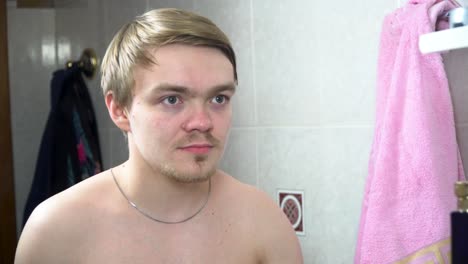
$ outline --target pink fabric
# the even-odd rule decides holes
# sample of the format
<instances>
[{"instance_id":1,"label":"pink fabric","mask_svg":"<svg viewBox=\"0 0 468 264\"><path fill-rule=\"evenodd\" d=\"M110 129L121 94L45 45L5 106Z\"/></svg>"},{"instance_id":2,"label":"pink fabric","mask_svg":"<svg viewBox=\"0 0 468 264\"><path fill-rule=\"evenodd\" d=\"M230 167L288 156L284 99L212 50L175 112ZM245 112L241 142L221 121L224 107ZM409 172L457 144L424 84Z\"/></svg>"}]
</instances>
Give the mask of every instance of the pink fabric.
<instances>
[{"instance_id":1,"label":"pink fabric","mask_svg":"<svg viewBox=\"0 0 468 264\"><path fill-rule=\"evenodd\" d=\"M355 263L364 264L392 263L434 243L446 239L450 236L450 212L455 209L456 203L453 188L456 181L464 177L457 146L452 105L446 76L441 55L437 53L422 55L418 47L419 35L435 31L438 16L454 6L448 1L425 0L413 1L385 17L381 37L378 70L376 122L374 140L370 156L368 175L362 208L358 241L356 249Z\"/></svg>"}]
</instances>

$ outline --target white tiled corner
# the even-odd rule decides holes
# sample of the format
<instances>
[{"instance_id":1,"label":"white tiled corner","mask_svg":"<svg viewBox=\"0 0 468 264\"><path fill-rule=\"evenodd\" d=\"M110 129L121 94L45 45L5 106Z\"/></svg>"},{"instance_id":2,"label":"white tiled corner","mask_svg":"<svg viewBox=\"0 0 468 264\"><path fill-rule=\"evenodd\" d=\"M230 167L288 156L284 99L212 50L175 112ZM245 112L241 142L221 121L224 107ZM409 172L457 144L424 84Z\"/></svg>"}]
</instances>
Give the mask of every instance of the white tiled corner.
<instances>
[{"instance_id":1,"label":"white tiled corner","mask_svg":"<svg viewBox=\"0 0 468 264\"><path fill-rule=\"evenodd\" d=\"M231 42L236 55L236 60L239 86L238 86L233 104L233 126L238 127L247 126L251 126L255 124L255 93L253 70L253 62L251 28L251 8L249 0L234 1L224 0L195 0L194 10L201 15L205 16L211 20L227 35Z\"/></svg>"},{"instance_id":2,"label":"white tiled corner","mask_svg":"<svg viewBox=\"0 0 468 264\"><path fill-rule=\"evenodd\" d=\"M257 184L256 167L257 156L256 149L256 131L253 129L232 129L228 141L223 158L220 164L220 168L235 178L244 183L254 186Z\"/></svg>"},{"instance_id":3,"label":"white tiled corner","mask_svg":"<svg viewBox=\"0 0 468 264\"><path fill-rule=\"evenodd\" d=\"M253 2L253 23L254 51L255 57L254 61L256 90L256 101L258 113L258 125L291 125L295 126L316 125L320 123L320 90L317 82L319 78L318 69L322 66L315 61L319 41L322 41L320 35L315 34L315 28L319 26L314 23L316 4L312 2L296 0L287 2L281 1L279 2L261 0Z\"/></svg>"},{"instance_id":4,"label":"white tiled corner","mask_svg":"<svg viewBox=\"0 0 468 264\"><path fill-rule=\"evenodd\" d=\"M458 50L453 50L443 55L444 61L445 69L449 84L454 109L455 121L458 124L468 124L468 103L467 90L468 76L466 72L468 68L468 49L462 49Z\"/></svg>"}]
</instances>

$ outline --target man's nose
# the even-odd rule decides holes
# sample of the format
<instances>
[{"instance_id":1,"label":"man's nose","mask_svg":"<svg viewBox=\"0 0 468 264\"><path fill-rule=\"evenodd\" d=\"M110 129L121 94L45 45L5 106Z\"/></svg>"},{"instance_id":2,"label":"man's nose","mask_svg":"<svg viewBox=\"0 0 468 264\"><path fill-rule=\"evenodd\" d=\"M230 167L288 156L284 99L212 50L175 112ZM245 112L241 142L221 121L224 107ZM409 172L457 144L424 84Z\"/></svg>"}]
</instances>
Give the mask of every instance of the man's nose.
<instances>
[{"instance_id":1,"label":"man's nose","mask_svg":"<svg viewBox=\"0 0 468 264\"><path fill-rule=\"evenodd\" d=\"M192 108L185 123L184 123L182 127L188 132L192 131L197 130L201 132L206 132L210 131L213 127L212 119L208 109L207 110L207 106L199 106L201 107L196 107Z\"/></svg>"}]
</instances>

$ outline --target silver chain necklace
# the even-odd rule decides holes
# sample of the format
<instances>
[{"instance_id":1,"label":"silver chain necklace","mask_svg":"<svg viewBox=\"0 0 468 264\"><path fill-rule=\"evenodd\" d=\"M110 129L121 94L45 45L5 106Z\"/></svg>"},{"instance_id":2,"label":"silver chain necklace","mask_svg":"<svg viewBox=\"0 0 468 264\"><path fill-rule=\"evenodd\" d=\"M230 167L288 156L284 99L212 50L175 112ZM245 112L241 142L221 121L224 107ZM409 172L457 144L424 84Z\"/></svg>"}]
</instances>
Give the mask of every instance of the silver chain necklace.
<instances>
[{"instance_id":1,"label":"silver chain necklace","mask_svg":"<svg viewBox=\"0 0 468 264\"><path fill-rule=\"evenodd\" d=\"M177 224L186 222L198 215L205 207L208 202L210 196L211 190L211 178L209 179L209 183L208 192L206 200L202 206L192 215L185 219L177 221L172 221L174 222L168 221L160 220L153 217L149 214L141 209L133 202L128 198L119 184L114 173L112 169L110 169L111 173L116 184L121 193L130 205L134 208L140 213L146 217L156 222L162 223L165 224Z\"/></svg>"}]
</instances>

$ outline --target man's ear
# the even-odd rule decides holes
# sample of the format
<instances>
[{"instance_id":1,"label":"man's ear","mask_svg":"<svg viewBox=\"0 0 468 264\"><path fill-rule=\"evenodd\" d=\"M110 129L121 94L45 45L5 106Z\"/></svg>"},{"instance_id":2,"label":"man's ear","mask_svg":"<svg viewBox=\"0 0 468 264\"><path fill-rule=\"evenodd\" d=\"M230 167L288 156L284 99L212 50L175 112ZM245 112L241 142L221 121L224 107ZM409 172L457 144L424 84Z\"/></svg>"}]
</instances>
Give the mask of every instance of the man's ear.
<instances>
[{"instance_id":1,"label":"man's ear","mask_svg":"<svg viewBox=\"0 0 468 264\"><path fill-rule=\"evenodd\" d=\"M130 130L130 123L128 117L128 113L125 108L119 105L115 99L114 94L110 91L106 93L105 98L105 102L110 116L112 120L116 125L120 129L125 132L129 132Z\"/></svg>"}]
</instances>

